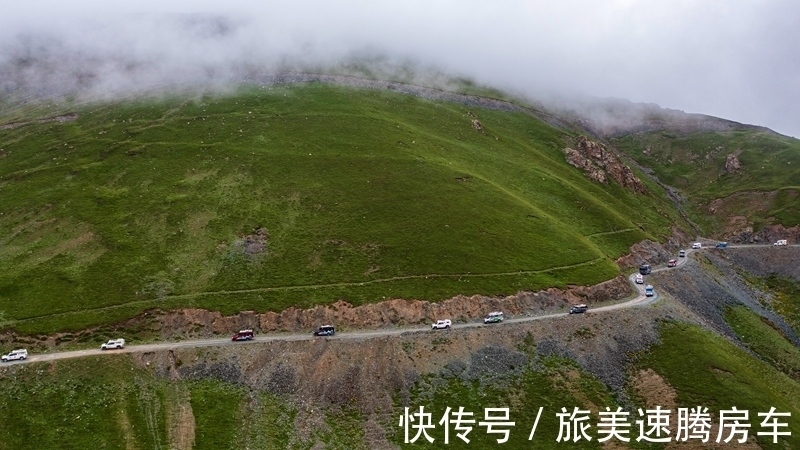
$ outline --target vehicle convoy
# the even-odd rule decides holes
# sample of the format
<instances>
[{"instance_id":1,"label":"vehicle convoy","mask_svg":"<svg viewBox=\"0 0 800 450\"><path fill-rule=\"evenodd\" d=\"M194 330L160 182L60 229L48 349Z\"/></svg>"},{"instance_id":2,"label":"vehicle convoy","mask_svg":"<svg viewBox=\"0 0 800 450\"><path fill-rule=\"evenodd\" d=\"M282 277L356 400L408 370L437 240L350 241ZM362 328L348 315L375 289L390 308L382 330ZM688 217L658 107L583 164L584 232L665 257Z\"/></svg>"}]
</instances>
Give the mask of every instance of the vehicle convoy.
<instances>
[{"instance_id":1,"label":"vehicle convoy","mask_svg":"<svg viewBox=\"0 0 800 450\"><path fill-rule=\"evenodd\" d=\"M654 289L652 285L647 285L645 288L645 293L646 297L650 297L654 296Z\"/></svg>"},{"instance_id":2,"label":"vehicle convoy","mask_svg":"<svg viewBox=\"0 0 800 450\"><path fill-rule=\"evenodd\" d=\"M504 320L504 316L503 312L496 311L494 312L490 312L484 319L484 324L494 323L498 323L503 321Z\"/></svg>"},{"instance_id":3,"label":"vehicle convoy","mask_svg":"<svg viewBox=\"0 0 800 450\"><path fill-rule=\"evenodd\" d=\"M124 348L125 344L125 340L123 339L112 339L107 342L102 344L101 346L101 350L117 349L121 349Z\"/></svg>"},{"instance_id":4,"label":"vehicle convoy","mask_svg":"<svg viewBox=\"0 0 800 450\"><path fill-rule=\"evenodd\" d=\"M644 283L644 279L642 275L643 274L638 273L635 276L635 283L638 284L642 284Z\"/></svg>"},{"instance_id":5,"label":"vehicle convoy","mask_svg":"<svg viewBox=\"0 0 800 450\"><path fill-rule=\"evenodd\" d=\"M254 333L252 329L244 329L246 330L241 330L232 336L231 339L233 341L245 341L254 339Z\"/></svg>"},{"instance_id":6,"label":"vehicle convoy","mask_svg":"<svg viewBox=\"0 0 800 450\"><path fill-rule=\"evenodd\" d=\"M3 355L0 359L4 362L19 360L24 360L28 357L28 353L26 349L18 349L10 352L10 353Z\"/></svg>"},{"instance_id":7,"label":"vehicle convoy","mask_svg":"<svg viewBox=\"0 0 800 450\"><path fill-rule=\"evenodd\" d=\"M676 267L677 263L677 260L673 259L670 259L667 264L667 267Z\"/></svg>"},{"instance_id":8,"label":"vehicle convoy","mask_svg":"<svg viewBox=\"0 0 800 450\"><path fill-rule=\"evenodd\" d=\"M315 336L331 336L335 334L335 330L334 326L330 325L323 325L318 328L313 334Z\"/></svg>"},{"instance_id":9,"label":"vehicle convoy","mask_svg":"<svg viewBox=\"0 0 800 450\"><path fill-rule=\"evenodd\" d=\"M692 249L700 249L702 248L702 244L700 242L696 242L692 244Z\"/></svg>"},{"instance_id":10,"label":"vehicle convoy","mask_svg":"<svg viewBox=\"0 0 800 450\"><path fill-rule=\"evenodd\" d=\"M441 320L437 320L437 322L432 324L432 329L448 329L450 328L452 324L450 319L439 319Z\"/></svg>"},{"instance_id":11,"label":"vehicle convoy","mask_svg":"<svg viewBox=\"0 0 800 450\"><path fill-rule=\"evenodd\" d=\"M646 275L650 274L652 270L652 266L650 264L644 263L640 265L639 272L642 275Z\"/></svg>"},{"instance_id":12,"label":"vehicle convoy","mask_svg":"<svg viewBox=\"0 0 800 450\"><path fill-rule=\"evenodd\" d=\"M571 307L569 311L569 314L577 314L586 312L588 310L588 306L585 304L579 304Z\"/></svg>"},{"instance_id":13,"label":"vehicle convoy","mask_svg":"<svg viewBox=\"0 0 800 450\"><path fill-rule=\"evenodd\" d=\"M786 239L780 239L782 240L778 240L772 245L775 246L784 246L788 245Z\"/></svg>"}]
</instances>

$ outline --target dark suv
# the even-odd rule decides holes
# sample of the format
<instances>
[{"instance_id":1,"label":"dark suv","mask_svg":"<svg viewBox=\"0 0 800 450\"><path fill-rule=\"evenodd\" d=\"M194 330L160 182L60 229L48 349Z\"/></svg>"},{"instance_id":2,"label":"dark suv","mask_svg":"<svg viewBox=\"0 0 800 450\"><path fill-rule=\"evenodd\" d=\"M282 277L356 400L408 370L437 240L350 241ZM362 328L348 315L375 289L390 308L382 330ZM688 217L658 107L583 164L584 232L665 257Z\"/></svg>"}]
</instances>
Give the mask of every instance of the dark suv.
<instances>
[{"instance_id":1,"label":"dark suv","mask_svg":"<svg viewBox=\"0 0 800 450\"><path fill-rule=\"evenodd\" d=\"M569 314L574 314L583 313L587 311L588 310L588 306L584 304L580 304L578 305L572 306L569 311Z\"/></svg>"},{"instance_id":2,"label":"dark suv","mask_svg":"<svg viewBox=\"0 0 800 450\"><path fill-rule=\"evenodd\" d=\"M647 275L651 273L652 269L651 265L646 263L642 264L641 264L639 269L639 273L643 275Z\"/></svg>"},{"instance_id":3,"label":"dark suv","mask_svg":"<svg viewBox=\"0 0 800 450\"><path fill-rule=\"evenodd\" d=\"M335 334L335 331L334 326L330 325L324 325L320 327L312 334L315 336L331 336Z\"/></svg>"}]
</instances>

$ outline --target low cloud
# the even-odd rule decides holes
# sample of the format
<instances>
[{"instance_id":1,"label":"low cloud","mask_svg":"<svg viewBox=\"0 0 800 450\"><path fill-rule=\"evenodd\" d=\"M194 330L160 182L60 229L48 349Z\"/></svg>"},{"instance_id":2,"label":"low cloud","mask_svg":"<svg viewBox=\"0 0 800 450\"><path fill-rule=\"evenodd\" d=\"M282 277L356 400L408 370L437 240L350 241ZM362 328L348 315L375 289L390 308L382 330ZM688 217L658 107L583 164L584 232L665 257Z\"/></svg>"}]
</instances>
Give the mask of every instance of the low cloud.
<instances>
[{"instance_id":1,"label":"low cloud","mask_svg":"<svg viewBox=\"0 0 800 450\"><path fill-rule=\"evenodd\" d=\"M53 95L78 89L108 95L181 84L223 84L250 72L286 69L320 70L333 67L366 70L357 63L369 59L372 71L387 74L412 67L414 73L400 73L401 78L446 73L537 98L554 93L615 97L766 126L786 134L800 137L800 49L800 31L793 22L799 9L792 0L708 2L700 0L594 2L590 0L568 0L563 2L497 1L386 2L236 1L231 2L189 1L160 2L144 0L126 5L96 0L78 0L66 3L44 0L7 6L0 20L0 88L4 94Z\"/></svg>"}]
</instances>

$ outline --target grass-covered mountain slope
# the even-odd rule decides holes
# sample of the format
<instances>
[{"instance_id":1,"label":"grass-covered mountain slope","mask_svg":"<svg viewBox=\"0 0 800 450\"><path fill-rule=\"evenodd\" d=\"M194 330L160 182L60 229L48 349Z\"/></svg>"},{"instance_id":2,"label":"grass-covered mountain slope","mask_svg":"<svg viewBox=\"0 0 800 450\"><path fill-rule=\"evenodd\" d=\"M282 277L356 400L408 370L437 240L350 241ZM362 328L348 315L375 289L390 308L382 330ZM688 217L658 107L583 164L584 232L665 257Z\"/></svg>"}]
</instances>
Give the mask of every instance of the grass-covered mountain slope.
<instances>
[{"instance_id":1,"label":"grass-covered mountain slope","mask_svg":"<svg viewBox=\"0 0 800 450\"><path fill-rule=\"evenodd\" d=\"M230 312L244 309L277 310L345 299L356 304L395 297L439 300L457 294L497 294L554 286L597 283L619 273L614 261L636 241L664 238L678 217L658 187L651 183L647 194L639 194L612 181L598 184L565 162L564 151L577 137L524 113L479 108L391 92L312 83L280 86L245 86L226 94L191 95L66 106L29 105L7 112L0 120L0 313L4 326L44 332L118 320L152 307L199 307Z\"/></svg>"},{"instance_id":2,"label":"grass-covered mountain slope","mask_svg":"<svg viewBox=\"0 0 800 450\"><path fill-rule=\"evenodd\" d=\"M720 119L707 118L706 122L694 127L683 126L680 122L660 121L660 129L639 131L629 130L609 138L611 143L644 166L650 168L661 181L677 189L687 198L686 209L692 221L699 225L702 233L726 239L739 238L744 241L771 224L793 227L800 223L800 140L778 134L766 129L738 124L724 123Z\"/></svg>"}]
</instances>

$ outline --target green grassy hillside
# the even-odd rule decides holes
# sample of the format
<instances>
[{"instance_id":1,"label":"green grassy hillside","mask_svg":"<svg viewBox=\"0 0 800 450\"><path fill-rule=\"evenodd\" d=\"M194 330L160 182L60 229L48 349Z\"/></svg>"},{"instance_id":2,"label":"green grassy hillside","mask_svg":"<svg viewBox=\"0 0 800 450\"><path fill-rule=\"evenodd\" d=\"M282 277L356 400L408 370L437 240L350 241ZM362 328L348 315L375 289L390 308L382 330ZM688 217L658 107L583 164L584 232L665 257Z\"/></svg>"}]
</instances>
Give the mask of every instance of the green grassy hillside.
<instances>
[{"instance_id":1,"label":"green grassy hillside","mask_svg":"<svg viewBox=\"0 0 800 450\"><path fill-rule=\"evenodd\" d=\"M681 190L689 199L688 211L692 219L704 228L704 232L724 235L751 226L757 231L764 226L775 224L789 226L800 225L800 141L767 130L746 128L721 132L703 132L684 134L664 131L632 134L612 140L613 144L645 166L653 169L660 180ZM742 167L730 173L725 169L728 154L736 155Z\"/></svg>"},{"instance_id":2,"label":"green grassy hillside","mask_svg":"<svg viewBox=\"0 0 800 450\"><path fill-rule=\"evenodd\" d=\"M194 306L230 312L246 309L277 310L344 299L357 304L392 297L440 299L457 294L497 294L571 284L591 284L613 277L619 271L613 261L635 241L664 238L677 217L655 185L648 195L636 194L616 184L596 184L565 163L562 150L573 137L526 114L469 107L383 91L310 84L280 87L247 86L226 95L206 95L88 104L72 107L38 105L12 111L0 119L0 171L0 316L4 325L26 332L48 332L119 320L148 308ZM74 121L40 120L69 112L78 114ZM482 122L485 133L474 130L470 111Z\"/></svg>"}]
</instances>

